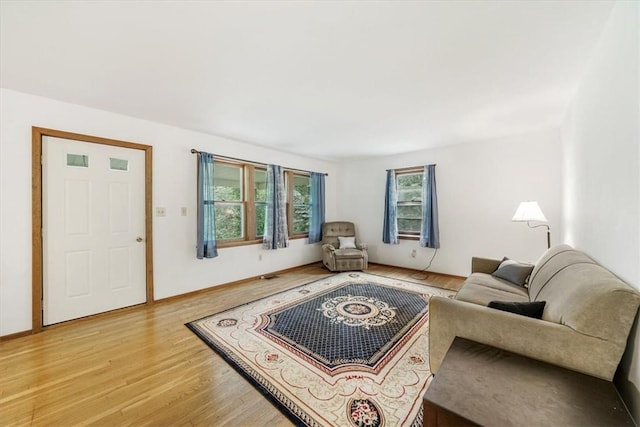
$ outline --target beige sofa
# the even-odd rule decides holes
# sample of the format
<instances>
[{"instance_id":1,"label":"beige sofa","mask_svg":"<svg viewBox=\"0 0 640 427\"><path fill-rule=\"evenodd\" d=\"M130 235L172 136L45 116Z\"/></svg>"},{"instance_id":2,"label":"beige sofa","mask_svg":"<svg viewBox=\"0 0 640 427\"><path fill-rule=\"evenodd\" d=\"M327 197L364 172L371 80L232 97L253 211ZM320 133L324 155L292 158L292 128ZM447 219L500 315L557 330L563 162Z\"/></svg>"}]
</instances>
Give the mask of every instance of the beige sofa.
<instances>
[{"instance_id":1,"label":"beige sofa","mask_svg":"<svg viewBox=\"0 0 640 427\"><path fill-rule=\"evenodd\" d=\"M625 348L629 333L640 304L640 294L582 252L566 245L550 248L535 265L528 282L528 289L490 275L500 265L500 260L473 258L471 273L454 299L433 296L430 301L429 358L431 370L435 375L455 335L608 380L612 380ZM546 301L541 320L487 307L489 301Z\"/></svg>"}]
</instances>

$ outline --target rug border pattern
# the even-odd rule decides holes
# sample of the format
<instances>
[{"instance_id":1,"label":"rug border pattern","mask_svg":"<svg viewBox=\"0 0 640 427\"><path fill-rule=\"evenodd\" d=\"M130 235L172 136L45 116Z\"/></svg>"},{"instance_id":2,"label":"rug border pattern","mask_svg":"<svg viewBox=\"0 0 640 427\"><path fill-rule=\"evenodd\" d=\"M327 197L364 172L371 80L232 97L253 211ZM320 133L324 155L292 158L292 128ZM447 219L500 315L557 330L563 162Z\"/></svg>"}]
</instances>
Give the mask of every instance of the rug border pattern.
<instances>
[{"instance_id":1,"label":"rug border pattern","mask_svg":"<svg viewBox=\"0 0 640 427\"><path fill-rule=\"evenodd\" d=\"M303 407L281 391L258 371L248 364L223 342L214 336L206 334L196 324L213 316L219 315L283 294L288 293L324 280L333 279L344 273L338 273L333 275L327 276L250 301L200 318L184 324L210 348L263 395L285 416L296 425L315 427L321 427L325 425L305 411ZM395 343L388 351L397 354L411 338L410 332L422 328L429 318L429 310L406 331L402 338ZM388 280L394 280L424 287L426 292L421 295L430 295L426 290L431 289L446 293L453 291L403 279L398 279L373 273L362 272L357 274L368 275ZM420 404L417 413L410 427L420 427L422 423L423 410ZM300 357L305 356L303 352L298 351L284 341L277 344ZM332 375L346 371L354 371L353 367L331 369ZM303 357L308 364L319 365L316 361L310 361L307 357ZM416 404L421 403L419 398L412 406L411 413L415 410ZM428 382L420 389L423 393L426 389ZM344 281L348 281L352 277L348 276ZM259 324L264 320L262 314ZM287 304L295 304L294 301ZM383 286L387 285L376 283Z\"/></svg>"}]
</instances>

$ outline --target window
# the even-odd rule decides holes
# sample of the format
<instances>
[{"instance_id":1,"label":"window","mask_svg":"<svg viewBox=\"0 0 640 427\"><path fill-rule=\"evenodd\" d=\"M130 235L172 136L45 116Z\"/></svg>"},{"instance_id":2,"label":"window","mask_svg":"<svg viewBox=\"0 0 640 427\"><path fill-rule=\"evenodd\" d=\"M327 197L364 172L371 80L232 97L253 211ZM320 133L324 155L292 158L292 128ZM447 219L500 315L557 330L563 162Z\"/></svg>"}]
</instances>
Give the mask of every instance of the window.
<instances>
[{"instance_id":1,"label":"window","mask_svg":"<svg viewBox=\"0 0 640 427\"><path fill-rule=\"evenodd\" d=\"M216 238L219 247L258 243L263 239L267 203L267 173L266 168L260 165L222 160L215 160L214 177L214 194L215 206ZM294 201L288 204L288 211L289 235L295 238L308 236L310 209L310 179L308 175L291 171L285 171L285 184L287 188L287 201Z\"/></svg>"},{"instance_id":2,"label":"window","mask_svg":"<svg viewBox=\"0 0 640 427\"><path fill-rule=\"evenodd\" d=\"M112 158L110 158L110 169L113 170L124 171L128 171L128 160L124 159Z\"/></svg>"},{"instance_id":3,"label":"window","mask_svg":"<svg viewBox=\"0 0 640 427\"><path fill-rule=\"evenodd\" d=\"M86 167L88 167L88 157L87 155L75 154L69 154L68 152L67 157L67 166Z\"/></svg>"},{"instance_id":4,"label":"window","mask_svg":"<svg viewBox=\"0 0 640 427\"><path fill-rule=\"evenodd\" d=\"M289 210L289 216L291 219L289 226L289 234L295 236L303 234L308 236L309 228L309 222L311 210L310 189L310 177L307 175L303 175L296 173L289 172L289 181L294 185L288 185L288 196L287 200L292 200L292 205Z\"/></svg>"},{"instance_id":5,"label":"window","mask_svg":"<svg viewBox=\"0 0 640 427\"><path fill-rule=\"evenodd\" d=\"M214 191L216 230L216 240L242 239L244 236L244 214L243 189L243 167L241 166L220 163L216 162L214 169Z\"/></svg>"},{"instance_id":6,"label":"window","mask_svg":"<svg viewBox=\"0 0 640 427\"><path fill-rule=\"evenodd\" d=\"M421 229L422 219L422 186L424 173L422 169L398 169L396 173L397 201L397 214L398 234L400 238L418 238Z\"/></svg>"},{"instance_id":7,"label":"window","mask_svg":"<svg viewBox=\"0 0 640 427\"><path fill-rule=\"evenodd\" d=\"M262 169L254 169L254 190L255 194L254 198L255 202L255 236L260 237L264 235L264 229L267 204L267 171Z\"/></svg>"}]
</instances>

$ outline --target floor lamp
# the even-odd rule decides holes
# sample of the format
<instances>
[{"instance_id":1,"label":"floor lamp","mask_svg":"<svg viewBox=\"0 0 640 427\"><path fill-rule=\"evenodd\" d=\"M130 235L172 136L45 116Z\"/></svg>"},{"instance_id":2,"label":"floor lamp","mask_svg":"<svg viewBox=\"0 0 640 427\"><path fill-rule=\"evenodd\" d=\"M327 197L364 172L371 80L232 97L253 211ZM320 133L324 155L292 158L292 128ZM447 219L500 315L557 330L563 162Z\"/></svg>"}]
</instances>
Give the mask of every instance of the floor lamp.
<instances>
[{"instance_id":1,"label":"floor lamp","mask_svg":"<svg viewBox=\"0 0 640 427\"><path fill-rule=\"evenodd\" d=\"M546 224L531 225L530 221L543 222L547 223L547 220L536 201L527 201L520 203L512 219L515 222L527 222L527 224L530 228L545 227L547 228L547 240L548 248L550 248L550 227Z\"/></svg>"}]
</instances>

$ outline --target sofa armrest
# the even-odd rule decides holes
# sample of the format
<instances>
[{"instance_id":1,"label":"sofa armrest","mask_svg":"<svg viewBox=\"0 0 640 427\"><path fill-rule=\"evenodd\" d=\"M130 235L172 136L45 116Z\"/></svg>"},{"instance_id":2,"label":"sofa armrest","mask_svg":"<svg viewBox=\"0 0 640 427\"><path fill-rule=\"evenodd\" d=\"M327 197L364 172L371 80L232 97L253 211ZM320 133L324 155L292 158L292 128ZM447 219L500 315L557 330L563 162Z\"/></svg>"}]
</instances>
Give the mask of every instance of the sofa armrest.
<instances>
[{"instance_id":1,"label":"sofa armrest","mask_svg":"<svg viewBox=\"0 0 640 427\"><path fill-rule=\"evenodd\" d=\"M478 272L482 273L491 274L497 269L501 262L501 260L477 257L472 257L471 273L475 273Z\"/></svg>"},{"instance_id":2,"label":"sofa armrest","mask_svg":"<svg viewBox=\"0 0 640 427\"><path fill-rule=\"evenodd\" d=\"M441 297L434 296L430 299L429 352L429 362L432 373L436 373L453 340L457 336L540 360L611 381L614 375L621 356L615 345L605 340L582 334L566 326L498 310L475 304Z\"/></svg>"}]
</instances>

